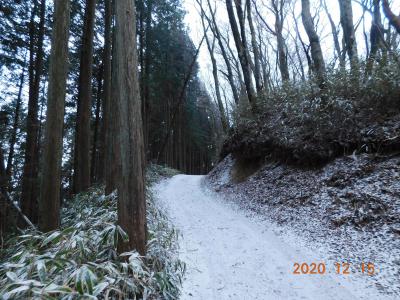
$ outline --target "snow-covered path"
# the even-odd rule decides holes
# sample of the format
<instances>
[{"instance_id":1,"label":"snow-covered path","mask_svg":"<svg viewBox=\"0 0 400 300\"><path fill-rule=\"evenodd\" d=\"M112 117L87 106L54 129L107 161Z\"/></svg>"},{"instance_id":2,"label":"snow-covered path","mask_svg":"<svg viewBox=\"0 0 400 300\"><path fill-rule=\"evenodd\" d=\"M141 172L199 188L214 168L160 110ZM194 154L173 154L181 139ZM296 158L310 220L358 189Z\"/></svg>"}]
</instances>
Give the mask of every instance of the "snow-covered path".
<instances>
[{"instance_id":1,"label":"snow-covered path","mask_svg":"<svg viewBox=\"0 0 400 300\"><path fill-rule=\"evenodd\" d=\"M326 265L327 275L293 275L293 263L314 262L321 262L316 254L298 246L295 240L285 239L274 231L274 226L247 216L245 213L226 203L215 194L202 185L203 176L178 175L159 184L155 189L157 196L182 235L180 256L187 264L187 272L181 299L203 299L207 300L242 299L336 299L391 299L379 294L374 288L368 287L361 276L349 275L336 275L334 265Z\"/></svg>"}]
</instances>

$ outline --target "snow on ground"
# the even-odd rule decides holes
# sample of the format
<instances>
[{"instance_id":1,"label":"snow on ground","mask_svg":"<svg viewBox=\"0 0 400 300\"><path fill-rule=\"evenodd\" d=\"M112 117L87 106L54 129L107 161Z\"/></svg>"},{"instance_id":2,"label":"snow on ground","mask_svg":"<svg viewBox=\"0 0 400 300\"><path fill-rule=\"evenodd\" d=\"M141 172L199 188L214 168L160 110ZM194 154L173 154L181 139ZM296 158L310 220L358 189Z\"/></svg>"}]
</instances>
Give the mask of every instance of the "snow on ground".
<instances>
[{"instance_id":1,"label":"snow on ground","mask_svg":"<svg viewBox=\"0 0 400 300\"><path fill-rule=\"evenodd\" d=\"M320 253L325 260L333 263L341 261L357 266L364 262L373 262L376 270L375 275L366 277L369 283L384 293L395 295L400 299L400 197L400 156L377 157L366 155L353 157L341 157L322 168L306 170L288 166L277 162L266 162L259 170L242 182L236 184L233 178L226 184L219 184L219 178L234 169L235 161L231 156L226 157L207 177L207 184L227 201L231 202L265 220L269 223L277 224L282 235L293 234L298 236L298 242Z\"/></svg>"},{"instance_id":2,"label":"snow on ground","mask_svg":"<svg viewBox=\"0 0 400 300\"><path fill-rule=\"evenodd\" d=\"M337 275L333 265L326 263L327 275L293 275L294 263L325 262L319 252L309 250L296 235L282 234L278 226L262 220L245 210L241 210L234 203L228 203L206 187L203 183L204 176L177 175L170 179L162 182L155 187L155 193L176 226L182 234L180 255L187 265L186 279L183 284L181 300L192 299L198 300L251 299L366 299L395 299L381 294L374 288L369 285L361 275Z\"/></svg>"}]
</instances>

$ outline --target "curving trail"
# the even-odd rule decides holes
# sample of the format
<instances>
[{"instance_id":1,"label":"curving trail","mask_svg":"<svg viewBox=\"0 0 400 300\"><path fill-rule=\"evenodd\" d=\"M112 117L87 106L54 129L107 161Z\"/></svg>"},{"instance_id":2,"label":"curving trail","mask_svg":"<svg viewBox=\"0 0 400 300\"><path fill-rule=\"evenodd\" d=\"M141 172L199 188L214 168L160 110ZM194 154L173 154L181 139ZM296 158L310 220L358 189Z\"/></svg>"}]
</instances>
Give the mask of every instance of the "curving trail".
<instances>
[{"instance_id":1,"label":"curving trail","mask_svg":"<svg viewBox=\"0 0 400 300\"><path fill-rule=\"evenodd\" d=\"M182 235L180 257L186 262L188 271L183 286L181 299L209 300L240 299L260 299L264 300L289 299L391 299L378 293L373 287L367 287L362 276L334 274L334 267L327 264L327 275L292 275L294 262L321 262L308 250L303 248L294 240L287 240L275 233L273 225L246 216L246 212L240 211L235 207L226 203L215 194L202 185L203 176L178 175L157 185L155 189L157 197Z\"/></svg>"}]
</instances>

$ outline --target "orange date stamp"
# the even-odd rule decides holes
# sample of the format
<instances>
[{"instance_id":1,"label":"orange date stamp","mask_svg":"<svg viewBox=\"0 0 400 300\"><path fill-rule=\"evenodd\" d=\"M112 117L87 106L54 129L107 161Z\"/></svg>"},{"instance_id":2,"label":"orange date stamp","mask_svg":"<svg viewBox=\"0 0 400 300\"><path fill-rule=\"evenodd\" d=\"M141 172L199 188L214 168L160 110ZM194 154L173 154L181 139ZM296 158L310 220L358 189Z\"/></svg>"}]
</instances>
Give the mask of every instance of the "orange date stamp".
<instances>
[{"instance_id":1,"label":"orange date stamp","mask_svg":"<svg viewBox=\"0 0 400 300\"><path fill-rule=\"evenodd\" d=\"M375 265L370 262L363 262L359 264L352 264L345 262L339 263L334 263L331 271L336 274L341 275L349 275L356 272L367 275L371 276L376 273ZM293 264L293 275L323 275L330 271L324 262L316 263L315 262L309 263L297 263L297 262Z\"/></svg>"}]
</instances>

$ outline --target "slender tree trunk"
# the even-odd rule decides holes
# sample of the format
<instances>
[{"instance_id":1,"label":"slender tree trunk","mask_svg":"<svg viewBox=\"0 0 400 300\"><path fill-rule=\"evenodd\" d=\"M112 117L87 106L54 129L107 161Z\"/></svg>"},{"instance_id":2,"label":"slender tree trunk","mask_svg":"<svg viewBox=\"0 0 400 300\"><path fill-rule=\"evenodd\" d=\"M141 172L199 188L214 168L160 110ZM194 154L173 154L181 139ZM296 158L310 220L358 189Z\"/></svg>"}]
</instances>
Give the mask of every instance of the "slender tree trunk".
<instances>
[{"instance_id":1,"label":"slender tree trunk","mask_svg":"<svg viewBox=\"0 0 400 300\"><path fill-rule=\"evenodd\" d=\"M359 66L358 63L358 59L357 46L353 21L352 0L339 0L340 12L340 18L343 30L343 35L345 43L346 49L350 62L352 71L356 74L358 71Z\"/></svg>"},{"instance_id":2,"label":"slender tree trunk","mask_svg":"<svg viewBox=\"0 0 400 300\"><path fill-rule=\"evenodd\" d=\"M208 38L206 24L205 26L204 17L205 19L204 13L201 13L201 19L204 33L208 51L211 59L212 65L212 70L215 90L217 102L220 114L221 121L224 133L226 134L228 130L228 123L226 117L225 111L221 96L220 89L218 74L218 69L216 60L214 55L215 43L215 36L214 38L212 44Z\"/></svg>"},{"instance_id":3,"label":"slender tree trunk","mask_svg":"<svg viewBox=\"0 0 400 300\"><path fill-rule=\"evenodd\" d=\"M261 72L260 61L260 55L258 49L256 34L255 29L253 23L252 17L251 0L244 0L246 1L247 13L247 18L249 25L251 36L251 40L254 58L254 75L256 86L257 93L259 94L262 92L263 88Z\"/></svg>"},{"instance_id":4,"label":"slender tree trunk","mask_svg":"<svg viewBox=\"0 0 400 300\"><path fill-rule=\"evenodd\" d=\"M232 0L226 0L226 4L228 15L229 21L233 35L238 54L239 59L242 69L246 90L248 99L253 111L257 111L256 97L257 99L255 92L252 81L251 74L250 64L248 60L249 56L243 38L239 32L232 4ZM239 20L239 23L242 23L241 30L244 36L244 24L243 20ZM243 18L243 14L238 12L239 18ZM236 7L240 7L240 3L236 3Z\"/></svg>"},{"instance_id":5,"label":"slender tree trunk","mask_svg":"<svg viewBox=\"0 0 400 300\"><path fill-rule=\"evenodd\" d=\"M339 59L339 65L341 69L344 69L345 67L345 61L344 61L340 45L339 40L338 34L338 30L329 11L325 1L327 0L324 0L323 6L326 13L328 17L329 23L330 23L333 40L336 54L338 59Z\"/></svg>"},{"instance_id":6,"label":"slender tree trunk","mask_svg":"<svg viewBox=\"0 0 400 300\"><path fill-rule=\"evenodd\" d=\"M284 19L283 10L284 0L273 0L272 3L275 16L275 32L277 40L278 62L279 67L283 83L290 80L288 64L287 59L287 53L285 40L283 36L283 25Z\"/></svg>"},{"instance_id":7,"label":"slender tree trunk","mask_svg":"<svg viewBox=\"0 0 400 300\"><path fill-rule=\"evenodd\" d=\"M18 128L19 126L19 122L21 106L22 98L22 91L24 83L25 73L25 67L26 66L24 66L20 76L20 83L19 87L18 94L16 101L15 111L13 123L13 127L9 142L9 151L7 161L6 174L7 178L8 192L11 192L12 188L12 181L11 183L12 175L13 161L16 141ZM24 64L25 65L25 61Z\"/></svg>"},{"instance_id":8,"label":"slender tree trunk","mask_svg":"<svg viewBox=\"0 0 400 300\"><path fill-rule=\"evenodd\" d=\"M39 160L38 153L38 131L39 127L38 114L38 106L40 82L43 66L43 57L44 53L43 48L46 2L47 1L42 0L40 6L40 15L39 30L37 38L37 47L36 58L34 62L34 67L30 65L30 83L28 107L27 126L27 133L25 149L25 158L23 174L21 200L21 207L22 211L32 222L37 223L38 219L38 205L37 201L38 187L38 164ZM34 49L34 30L31 29L31 46L30 44L31 56L30 63L33 63L32 57ZM35 26L32 18L31 26ZM21 225L26 226L23 222Z\"/></svg>"},{"instance_id":9,"label":"slender tree trunk","mask_svg":"<svg viewBox=\"0 0 400 300\"><path fill-rule=\"evenodd\" d=\"M218 26L215 19L215 13L211 13L211 18L210 26L212 31L217 39L220 50L226 65L227 71L227 78L231 88L233 97L236 104L240 103L239 102L239 97L237 88L235 83L231 65L224 45L221 36ZM212 10L210 0L207 0L208 7L210 11L211 12L213 11Z\"/></svg>"},{"instance_id":10,"label":"slender tree trunk","mask_svg":"<svg viewBox=\"0 0 400 300\"><path fill-rule=\"evenodd\" d=\"M137 24L138 46L138 51L139 57L138 57L140 69L140 89L141 95L143 98L144 92L144 61L145 39L145 24L144 26L145 20L145 9L144 0L138 0L137 2L136 0L137 6ZM144 99L142 99L142 116L143 114L143 107Z\"/></svg>"},{"instance_id":11,"label":"slender tree trunk","mask_svg":"<svg viewBox=\"0 0 400 300\"><path fill-rule=\"evenodd\" d=\"M260 62L263 75L263 82L264 90L269 90L270 88L270 66L268 60L268 52L264 43L262 39L262 35L260 27L259 29L258 27L259 44Z\"/></svg>"},{"instance_id":12,"label":"slender tree trunk","mask_svg":"<svg viewBox=\"0 0 400 300\"><path fill-rule=\"evenodd\" d=\"M367 61L366 70L366 75L371 74L374 62L375 62L377 54L382 45L384 41L384 37L383 34L384 30L381 19L380 6L380 0L373 0L373 18L371 26L370 35L370 43L371 47L370 54Z\"/></svg>"},{"instance_id":13,"label":"slender tree trunk","mask_svg":"<svg viewBox=\"0 0 400 300\"><path fill-rule=\"evenodd\" d=\"M4 164L4 155L2 146L0 144L0 208L1 206L0 213L0 241L3 241L3 236L5 232L9 231L10 227L9 221L10 213L10 209L9 204L6 199L7 187L8 187L6 170ZM3 246L1 242L0 247L3 248Z\"/></svg>"},{"instance_id":14,"label":"slender tree trunk","mask_svg":"<svg viewBox=\"0 0 400 300\"><path fill-rule=\"evenodd\" d=\"M295 44L295 50L297 58L298 59L300 68L301 76L302 81L306 81L305 71L304 70L303 61L301 57L300 52L299 46L296 37Z\"/></svg>"},{"instance_id":15,"label":"slender tree trunk","mask_svg":"<svg viewBox=\"0 0 400 300\"><path fill-rule=\"evenodd\" d=\"M310 4L309 0L302 0L302 18L304 26L310 42L311 50L311 54L316 75L317 76L320 88L323 89L325 85L325 64L320 44L319 38L315 30L313 20L311 16L310 9Z\"/></svg>"},{"instance_id":16,"label":"slender tree trunk","mask_svg":"<svg viewBox=\"0 0 400 300\"><path fill-rule=\"evenodd\" d=\"M117 119L117 138L119 146L120 162L120 170L118 178L118 223L127 233L129 237L129 242L119 244L119 252L135 250L144 255L146 251L146 205L144 189L144 149L141 112L141 102L137 66L136 32L135 23L136 12L134 0L119 0L115 2L116 11L115 50L115 57L113 57L113 93L118 114Z\"/></svg>"},{"instance_id":17,"label":"slender tree trunk","mask_svg":"<svg viewBox=\"0 0 400 300\"><path fill-rule=\"evenodd\" d=\"M389 5L389 1L387 0L382 0L383 2L382 1L383 10L385 15L388 19L390 23L396 30L399 35L400 33L400 16L396 16L391 9Z\"/></svg>"},{"instance_id":18,"label":"slender tree trunk","mask_svg":"<svg viewBox=\"0 0 400 300\"><path fill-rule=\"evenodd\" d=\"M103 64L101 64L98 71L97 78L97 92L95 112L95 117L93 137L91 156L91 182L97 182L98 178L99 161L98 150L99 133L100 121L100 113L102 92L103 66Z\"/></svg>"},{"instance_id":19,"label":"slender tree trunk","mask_svg":"<svg viewBox=\"0 0 400 300\"><path fill-rule=\"evenodd\" d=\"M151 54L150 50L151 46L152 36L152 14L153 0L149 0L147 3L146 17L145 26L146 27L145 32L145 48L146 50L144 60L144 91L142 107L142 113L144 128L143 126L145 149L147 154L148 140L149 136L148 136L150 108L150 74Z\"/></svg>"},{"instance_id":20,"label":"slender tree trunk","mask_svg":"<svg viewBox=\"0 0 400 300\"><path fill-rule=\"evenodd\" d=\"M296 33L296 35L298 38L301 44L305 55L307 60L308 69L308 73L311 74L312 74L313 70L313 67L311 58L309 53L309 49L310 47L306 45L302 38L299 30L298 21L296 17L295 16L295 12L293 12L293 16Z\"/></svg>"},{"instance_id":21,"label":"slender tree trunk","mask_svg":"<svg viewBox=\"0 0 400 300\"><path fill-rule=\"evenodd\" d=\"M40 99L40 104L39 123L38 136L37 141L38 157L41 157L42 151L41 147L42 145L43 138L42 137L43 122L43 115L45 104L44 102L46 101L46 90L47 92L46 82L49 80L46 78L44 78L44 83L42 89L42 96Z\"/></svg>"},{"instance_id":22,"label":"slender tree trunk","mask_svg":"<svg viewBox=\"0 0 400 300\"><path fill-rule=\"evenodd\" d=\"M68 67L68 46L70 15L70 1L62 0L54 0L54 19L51 44L51 50L49 74L49 80L47 106L47 116L45 128L45 136L43 156L43 171L41 183L41 192L39 204L40 210L40 219L39 226L42 231L49 231L57 229L60 224L60 205L61 173L63 141L64 106L65 106L66 86Z\"/></svg>"},{"instance_id":23,"label":"slender tree trunk","mask_svg":"<svg viewBox=\"0 0 400 300\"><path fill-rule=\"evenodd\" d=\"M253 73L253 66L251 58L249 51L247 39L246 34L246 28L245 26L246 22L245 13L242 6L242 0L235 0L236 15L237 15L240 32L240 40L243 47L243 53L249 76L249 85L254 95L254 97L255 101L257 97L256 91L254 89L252 77ZM253 109L253 103L249 102L252 107L253 111L255 111L255 106ZM254 101L254 105L257 103Z\"/></svg>"},{"instance_id":24,"label":"slender tree trunk","mask_svg":"<svg viewBox=\"0 0 400 300\"><path fill-rule=\"evenodd\" d=\"M28 69L29 91L29 98L33 92L33 88L35 77L35 41L37 33L36 30L35 18L37 14L38 6L38 4L37 0L33 0L33 7L31 12L29 30L29 65Z\"/></svg>"},{"instance_id":25,"label":"slender tree trunk","mask_svg":"<svg viewBox=\"0 0 400 300\"><path fill-rule=\"evenodd\" d=\"M115 188L115 177L112 171L113 169L112 161L113 143L111 128L111 43L112 9L111 0L105 0L105 35L104 56L103 60L104 68L104 77L103 106L104 107L103 114L102 152L100 160L102 164L101 171L99 177L100 182L105 180L106 186L105 192L108 194L112 192Z\"/></svg>"},{"instance_id":26,"label":"slender tree trunk","mask_svg":"<svg viewBox=\"0 0 400 300\"><path fill-rule=\"evenodd\" d=\"M93 44L95 13L96 0L86 0L84 23L81 46L80 68L78 92L78 102L75 135L74 166L73 193L78 193L87 190L90 186L90 119L91 115L92 81Z\"/></svg>"}]
</instances>

